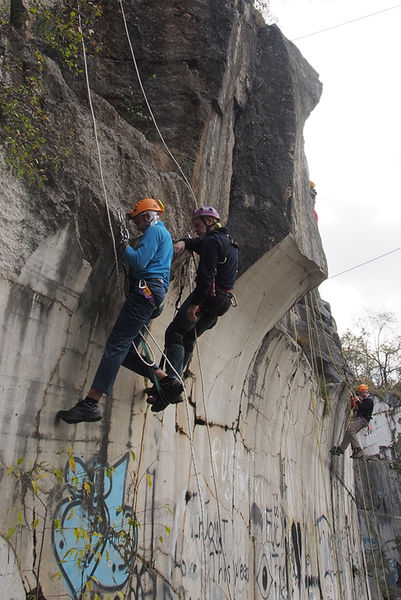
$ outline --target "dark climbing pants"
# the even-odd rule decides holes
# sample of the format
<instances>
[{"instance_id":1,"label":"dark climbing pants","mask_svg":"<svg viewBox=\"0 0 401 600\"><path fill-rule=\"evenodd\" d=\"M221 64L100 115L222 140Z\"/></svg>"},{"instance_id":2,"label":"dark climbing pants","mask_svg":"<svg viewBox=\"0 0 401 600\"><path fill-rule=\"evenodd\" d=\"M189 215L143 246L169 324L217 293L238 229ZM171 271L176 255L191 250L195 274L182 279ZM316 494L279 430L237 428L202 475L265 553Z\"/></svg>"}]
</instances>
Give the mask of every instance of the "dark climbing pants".
<instances>
[{"instance_id":1,"label":"dark climbing pants","mask_svg":"<svg viewBox=\"0 0 401 600\"><path fill-rule=\"evenodd\" d=\"M151 319L157 317L162 312L161 308L155 310L149 299L144 296L137 283L130 286L129 294L124 304L107 341L105 349L93 382L92 387L110 396L119 369L121 365L143 376L149 376L149 369L139 357L132 343L138 348L141 339L140 334ZM161 281L148 279L147 282L155 298L157 306L163 301L165 294L165 289Z\"/></svg>"},{"instance_id":2,"label":"dark climbing pants","mask_svg":"<svg viewBox=\"0 0 401 600\"><path fill-rule=\"evenodd\" d=\"M219 295L216 299L207 300L201 308L198 314L198 320L194 322L189 321L186 316L186 312L190 304L192 304L192 293L182 305L178 311L174 319L167 328L165 335L165 339L166 355L168 360L166 363L166 370L169 375L174 375L176 371L180 376L190 361L193 351L196 339L206 331L213 328L216 324L219 316L227 311L231 304L231 295L223 294ZM173 366L175 371L171 368L169 361Z\"/></svg>"}]
</instances>

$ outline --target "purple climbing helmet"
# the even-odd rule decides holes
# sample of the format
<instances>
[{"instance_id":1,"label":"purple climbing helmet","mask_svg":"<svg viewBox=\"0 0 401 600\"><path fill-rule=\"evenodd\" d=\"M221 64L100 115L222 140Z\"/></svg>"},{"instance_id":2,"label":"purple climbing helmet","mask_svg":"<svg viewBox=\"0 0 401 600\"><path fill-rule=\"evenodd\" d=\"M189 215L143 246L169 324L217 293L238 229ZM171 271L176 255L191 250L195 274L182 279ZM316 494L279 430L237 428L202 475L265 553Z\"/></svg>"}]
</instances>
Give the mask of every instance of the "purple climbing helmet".
<instances>
[{"instance_id":1,"label":"purple climbing helmet","mask_svg":"<svg viewBox=\"0 0 401 600\"><path fill-rule=\"evenodd\" d=\"M212 217L220 221L220 216L216 209L210 206L202 206L196 209L195 209L193 213L192 218L202 217L206 217L207 216Z\"/></svg>"}]
</instances>

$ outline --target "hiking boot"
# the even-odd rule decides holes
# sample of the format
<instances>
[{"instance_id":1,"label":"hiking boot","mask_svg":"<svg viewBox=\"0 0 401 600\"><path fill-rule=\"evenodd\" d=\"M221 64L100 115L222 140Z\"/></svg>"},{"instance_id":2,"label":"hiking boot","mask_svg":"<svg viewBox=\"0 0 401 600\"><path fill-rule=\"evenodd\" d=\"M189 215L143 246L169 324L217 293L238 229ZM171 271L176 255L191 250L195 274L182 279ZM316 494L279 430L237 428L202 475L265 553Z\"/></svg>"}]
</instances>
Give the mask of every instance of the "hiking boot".
<instances>
[{"instance_id":1,"label":"hiking boot","mask_svg":"<svg viewBox=\"0 0 401 600\"><path fill-rule=\"evenodd\" d=\"M160 392L156 388L156 393L152 397L156 398L154 402L149 402L150 398L147 401L152 404L151 408L152 412L159 412L164 409L170 404L182 402L181 394L183 390L183 386L181 382L177 377L165 376L158 382L160 386Z\"/></svg>"},{"instance_id":2,"label":"hiking boot","mask_svg":"<svg viewBox=\"0 0 401 600\"><path fill-rule=\"evenodd\" d=\"M332 453L334 455L340 455L344 454L344 452L340 447L334 446L335 447L331 448L330 453Z\"/></svg>"},{"instance_id":3,"label":"hiking boot","mask_svg":"<svg viewBox=\"0 0 401 600\"><path fill-rule=\"evenodd\" d=\"M183 389L182 383L177 377L171 376L166 376L158 381L159 386L159 388L155 384L149 388L145 388L145 393L149 395L154 397L159 395L159 390L160 389L165 397L169 402L173 403L175 398L182 393Z\"/></svg>"},{"instance_id":4,"label":"hiking boot","mask_svg":"<svg viewBox=\"0 0 401 600\"><path fill-rule=\"evenodd\" d=\"M147 400L147 404L151 404L151 408L152 412L159 412L163 410L170 404L177 404L183 402L182 394L169 401L159 394L156 396L150 396Z\"/></svg>"},{"instance_id":5,"label":"hiking boot","mask_svg":"<svg viewBox=\"0 0 401 600\"><path fill-rule=\"evenodd\" d=\"M153 395L148 396L146 400L147 403L152 405L157 401L160 396L156 390ZM169 404L177 404L183 402L183 398L182 395L180 395L170 400Z\"/></svg>"},{"instance_id":6,"label":"hiking boot","mask_svg":"<svg viewBox=\"0 0 401 600\"><path fill-rule=\"evenodd\" d=\"M61 410L57 412L56 419L61 419L67 423L72 424L83 422L95 422L101 420L102 416L99 407L98 402L90 398L86 398L84 399L80 399L78 403L69 410Z\"/></svg>"},{"instance_id":7,"label":"hiking boot","mask_svg":"<svg viewBox=\"0 0 401 600\"><path fill-rule=\"evenodd\" d=\"M364 455L364 454L361 448L356 448L358 449L354 449L353 453L351 454L351 458L354 459L362 458Z\"/></svg>"}]
</instances>

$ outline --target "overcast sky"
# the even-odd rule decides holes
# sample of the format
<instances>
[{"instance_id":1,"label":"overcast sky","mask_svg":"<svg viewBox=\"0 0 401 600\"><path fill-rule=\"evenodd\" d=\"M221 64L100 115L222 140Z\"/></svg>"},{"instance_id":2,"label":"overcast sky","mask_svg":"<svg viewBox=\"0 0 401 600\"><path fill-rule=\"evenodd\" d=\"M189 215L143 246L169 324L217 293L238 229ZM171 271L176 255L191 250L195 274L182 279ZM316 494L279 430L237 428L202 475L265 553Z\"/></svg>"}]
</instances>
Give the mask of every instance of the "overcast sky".
<instances>
[{"instance_id":1,"label":"overcast sky","mask_svg":"<svg viewBox=\"0 0 401 600\"><path fill-rule=\"evenodd\" d=\"M316 207L319 217L319 227L329 266L329 277L401 246L401 6L349 24L295 41L298 37L395 6L397 2L388 0L300 0L271 0L270 7L282 32L297 45L303 55L319 74L323 87L322 99L306 123L305 131L306 151L311 179L316 183ZM323 283L320 287L321 296L330 303L340 335L348 328L355 329L355 322L369 311L391 311L395 313L401 331L401 250L388 256Z\"/></svg>"}]
</instances>

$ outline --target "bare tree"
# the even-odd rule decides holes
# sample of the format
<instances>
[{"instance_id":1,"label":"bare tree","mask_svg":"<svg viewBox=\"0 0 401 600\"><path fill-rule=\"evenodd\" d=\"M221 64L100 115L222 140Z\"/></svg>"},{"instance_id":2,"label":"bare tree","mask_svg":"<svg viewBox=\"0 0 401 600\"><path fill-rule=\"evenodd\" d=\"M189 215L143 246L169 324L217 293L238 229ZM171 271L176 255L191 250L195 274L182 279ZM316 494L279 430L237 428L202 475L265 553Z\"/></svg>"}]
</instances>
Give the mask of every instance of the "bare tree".
<instances>
[{"instance_id":1,"label":"bare tree","mask_svg":"<svg viewBox=\"0 0 401 600\"><path fill-rule=\"evenodd\" d=\"M372 383L375 387L389 390L401 383L401 337L394 313L386 312L378 312L358 321L357 325L361 331L357 334L348 329L341 338L342 350L348 366L355 375L356 379Z\"/></svg>"}]
</instances>

